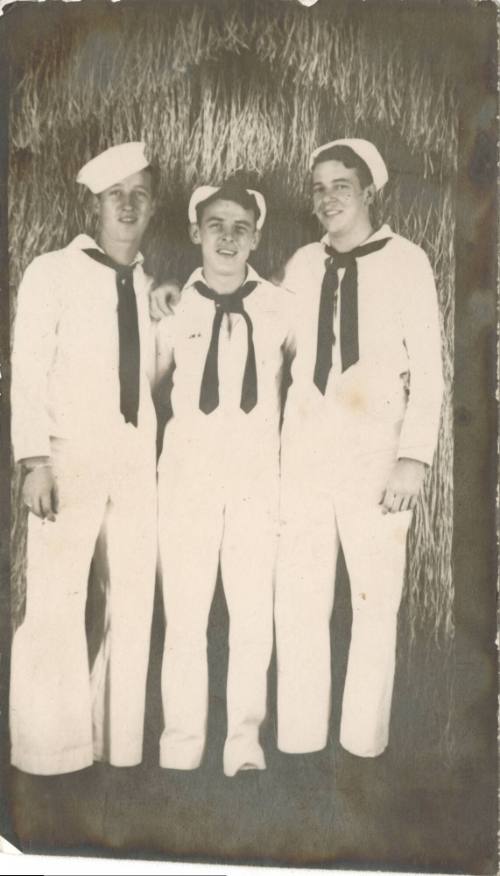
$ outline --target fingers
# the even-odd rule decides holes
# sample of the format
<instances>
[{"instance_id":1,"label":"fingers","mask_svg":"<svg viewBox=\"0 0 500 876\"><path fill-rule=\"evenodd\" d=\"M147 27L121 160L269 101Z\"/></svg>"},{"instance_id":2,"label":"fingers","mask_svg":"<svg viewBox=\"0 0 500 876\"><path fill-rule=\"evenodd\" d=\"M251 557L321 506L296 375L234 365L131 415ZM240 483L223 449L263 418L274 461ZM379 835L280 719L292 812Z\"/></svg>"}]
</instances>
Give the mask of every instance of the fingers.
<instances>
[{"instance_id":1,"label":"fingers","mask_svg":"<svg viewBox=\"0 0 500 876\"><path fill-rule=\"evenodd\" d=\"M418 494L405 494L403 502L400 509L402 511L410 510L414 510L417 504L418 498Z\"/></svg>"},{"instance_id":2,"label":"fingers","mask_svg":"<svg viewBox=\"0 0 500 876\"><path fill-rule=\"evenodd\" d=\"M397 513L401 511L412 510L415 508L417 501L417 496L415 495L396 492L389 489L386 489L379 504L381 504L383 514L392 513Z\"/></svg>"},{"instance_id":3,"label":"fingers","mask_svg":"<svg viewBox=\"0 0 500 876\"><path fill-rule=\"evenodd\" d=\"M59 502L57 484L49 467L43 467L32 471L27 474L24 482L22 495L25 505L35 516L39 517L43 520L55 521L59 506Z\"/></svg>"},{"instance_id":4,"label":"fingers","mask_svg":"<svg viewBox=\"0 0 500 876\"><path fill-rule=\"evenodd\" d=\"M159 297L158 290L153 290L150 294L150 315L153 320L159 321L163 315L161 307L161 301Z\"/></svg>"},{"instance_id":5,"label":"fingers","mask_svg":"<svg viewBox=\"0 0 500 876\"><path fill-rule=\"evenodd\" d=\"M165 301L172 313L176 305L180 302L181 292L180 287L170 283L167 287L165 294Z\"/></svg>"},{"instance_id":6,"label":"fingers","mask_svg":"<svg viewBox=\"0 0 500 876\"><path fill-rule=\"evenodd\" d=\"M150 292L150 315L152 319L158 321L165 317L173 314L176 306L179 302L181 293L180 286L174 283L167 283L157 287Z\"/></svg>"},{"instance_id":7,"label":"fingers","mask_svg":"<svg viewBox=\"0 0 500 876\"><path fill-rule=\"evenodd\" d=\"M158 300L156 296L152 296L150 300L150 315L153 320L157 321L161 320L164 315L160 307Z\"/></svg>"},{"instance_id":8,"label":"fingers","mask_svg":"<svg viewBox=\"0 0 500 876\"><path fill-rule=\"evenodd\" d=\"M382 503L382 513L385 514L390 513L394 513L399 510L399 505L397 502L397 494L390 489L386 489L383 495L381 505Z\"/></svg>"},{"instance_id":9,"label":"fingers","mask_svg":"<svg viewBox=\"0 0 500 876\"><path fill-rule=\"evenodd\" d=\"M34 496L33 497L25 496L24 499L24 503L31 513L38 517L43 518L44 516L43 510L42 510L39 498Z\"/></svg>"},{"instance_id":10,"label":"fingers","mask_svg":"<svg viewBox=\"0 0 500 876\"><path fill-rule=\"evenodd\" d=\"M41 516L40 508L38 499L35 494L31 491L29 487L30 483L27 476L24 483L22 493L22 498L25 505L29 510L37 516Z\"/></svg>"},{"instance_id":11,"label":"fingers","mask_svg":"<svg viewBox=\"0 0 500 876\"><path fill-rule=\"evenodd\" d=\"M59 495L57 485L55 482L51 491L51 500L52 510L55 516L58 514L59 508Z\"/></svg>"},{"instance_id":12,"label":"fingers","mask_svg":"<svg viewBox=\"0 0 500 876\"><path fill-rule=\"evenodd\" d=\"M414 498L410 495L403 495L399 510L402 511L410 510L412 498Z\"/></svg>"},{"instance_id":13,"label":"fingers","mask_svg":"<svg viewBox=\"0 0 500 876\"><path fill-rule=\"evenodd\" d=\"M40 515L43 519L47 519L51 521L55 521L56 517L52 507L52 490L48 490L40 495Z\"/></svg>"}]
</instances>

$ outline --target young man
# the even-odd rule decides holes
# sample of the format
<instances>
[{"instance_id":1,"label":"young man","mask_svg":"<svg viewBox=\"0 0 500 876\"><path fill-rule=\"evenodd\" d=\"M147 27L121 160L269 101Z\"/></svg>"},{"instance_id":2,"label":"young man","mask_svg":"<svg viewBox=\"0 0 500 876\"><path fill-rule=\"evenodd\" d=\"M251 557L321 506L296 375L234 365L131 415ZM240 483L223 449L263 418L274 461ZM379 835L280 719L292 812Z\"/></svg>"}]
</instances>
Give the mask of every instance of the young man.
<instances>
[{"instance_id":1,"label":"young man","mask_svg":"<svg viewBox=\"0 0 500 876\"><path fill-rule=\"evenodd\" d=\"M194 192L189 207L191 238L201 249L203 265L192 274L183 291L175 316L159 325L159 376L173 371L172 418L167 425L159 468L159 540L162 565L166 627L162 688L165 725L160 748L160 766L188 771L199 766L204 752L208 701L206 630L220 563L230 620L227 695L228 726L223 758L224 774L232 777L240 770L265 769L264 753L259 740L259 728L266 712L267 674L273 642L273 578L277 532L278 477L281 372L290 347L288 293L261 279L246 261L257 246L266 211L262 195L227 181L220 189L205 185Z\"/></svg>"},{"instance_id":2,"label":"young man","mask_svg":"<svg viewBox=\"0 0 500 876\"><path fill-rule=\"evenodd\" d=\"M407 530L437 439L442 391L439 318L432 270L422 249L391 231L387 225L374 229L369 212L374 195L387 181L386 165L374 145L364 140L352 139L331 142L314 151L311 162L314 210L326 233L322 240L299 249L287 266L284 285L297 294L297 349L282 435L282 468L281 529L275 612L278 668L278 746L287 753L314 752L326 747L330 707L330 624L338 547L342 544L350 581L353 621L339 737L344 749L361 757L376 757L387 747L394 672L398 609L403 585Z\"/></svg>"},{"instance_id":3,"label":"young man","mask_svg":"<svg viewBox=\"0 0 500 876\"><path fill-rule=\"evenodd\" d=\"M131 766L141 762L145 695L156 558L155 418L148 373L152 355L148 303L149 280L144 273L139 246L154 210L153 176L142 143L125 143L106 150L83 167L76 180L91 189L97 225L96 239L81 233L66 248L37 257L26 270L19 291L13 355L12 427L15 458L25 471L23 498L29 510L28 527L26 616L13 639L10 710L13 765L29 773L54 774L78 770L105 756L115 766ZM110 581L111 652L109 672L109 751L93 751L91 692L84 618L88 575L96 539L105 521Z\"/></svg>"}]
</instances>

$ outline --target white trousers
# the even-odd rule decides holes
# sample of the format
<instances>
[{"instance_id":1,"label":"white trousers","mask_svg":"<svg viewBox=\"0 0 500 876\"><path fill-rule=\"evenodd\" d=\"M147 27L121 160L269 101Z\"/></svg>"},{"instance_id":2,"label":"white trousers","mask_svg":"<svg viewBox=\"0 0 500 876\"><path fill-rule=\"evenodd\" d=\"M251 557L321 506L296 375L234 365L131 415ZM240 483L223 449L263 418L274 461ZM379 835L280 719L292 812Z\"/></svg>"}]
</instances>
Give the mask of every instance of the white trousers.
<instances>
[{"instance_id":1,"label":"white trousers","mask_svg":"<svg viewBox=\"0 0 500 876\"><path fill-rule=\"evenodd\" d=\"M396 445L387 440L380 443L360 428L355 444L329 441L327 435L318 435L318 425L310 424L307 429L283 436L282 463L281 526L277 568L275 614L278 678L278 748L289 753L312 752L326 747L330 712L331 678L330 626L338 550L341 543L349 576L353 619L341 718L340 741L343 747L355 755L367 757L380 755L387 746L395 665L397 617L403 587L407 533L412 513L382 514L379 501L396 457Z\"/></svg>"},{"instance_id":2,"label":"white trousers","mask_svg":"<svg viewBox=\"0 0 500 876\"><path fill-rule=\"evenodd\" d=\"M54 441L52 457L59 490L59 512L55 522L44 522L30 513L28 528L26 616L14 635L11 665L10 720L13 764L26 772L41 774L65 773L92 765L94 757L92 726L92 698L85 627L85 609L89 569L98 533L105 521L110 581L110 653L107 726L109 761L116 766L130 766L141 762L145 696L156 563L156 490L154 441L128 425L107 446L79 448L62 440Z\"/></svg>"},{"instance_id":3,"label":"white trousers","mask_svg":"<svg viewBox=\"0 0 500 876\"><path fill-rule=\"evenodd\" d=\"M265 769L264 754L259 741L259 728L266 714L267 676L273 641L273 581L277 534L278 462L275 450L263 452L258 440L253 442L254 454L246 457L237 434L229 428L219 433L211 432L213 421L205 427L205 441L198 439L193 442L176 431L176 423L170 424L160 465L159 488L159 538L166 623L165 646L162 673L162 694L165 725L160 744L160 765L165 768L192 769L200 765L205 745L208 702L207 625L216 583L219 561L229 616L229 659L227 683L227 732L223 760L225 775L232 776L241 769Z\"/></svg>"}]
</instances>

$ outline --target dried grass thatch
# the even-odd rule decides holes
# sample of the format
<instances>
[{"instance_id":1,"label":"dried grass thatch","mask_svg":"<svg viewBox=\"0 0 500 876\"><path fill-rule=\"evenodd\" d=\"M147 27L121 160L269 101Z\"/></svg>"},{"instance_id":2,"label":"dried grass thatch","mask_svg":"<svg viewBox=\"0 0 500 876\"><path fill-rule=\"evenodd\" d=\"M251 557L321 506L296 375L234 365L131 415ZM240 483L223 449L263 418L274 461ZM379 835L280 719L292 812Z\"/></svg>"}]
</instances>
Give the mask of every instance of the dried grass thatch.
<instances>
[{"instance_id":1,"label":"dried grass thatch","mask_svg":"<svg viewBox=\"0 0 500 876\"><path fill-rule=\"evenodd\" d=\"M379 144L390 165L391 182L379 206L395 229L424 246L436 271L441 312L446 391L437 456L411 531L407 591L403 610L411 641L431 639L437 647L448 647L453 638L453 590L451 567L453 434L451 412L454 318L454 208L453 181L457 158L456 105L446 57L421 50L425 37L411 15L331 2L309 9L276 0L224 0L217 2L165 0L126 6L76 4L62 15L49 40L41 38L23 60L15 58L18 81L11 95L9 229L13 312L17 284L26 265L36 254L60 246L88 224L83 191L75 192L74 177L81 164L100 149L129 138L144 138L162 173L160 200L162 207L147 247L151 268L159 279L173 275L184 278L193 258L185 230L186 205L193 184L215 182L238 170L266 193L271 209L256 264L263 274L273 276L294 249L318 233L311 216L306 169L311 148L335 136L367 136ZM21 616L25 518L18 508L18 481L14 481L13 563L14 613Z\"/></svg>"}]
</instances>

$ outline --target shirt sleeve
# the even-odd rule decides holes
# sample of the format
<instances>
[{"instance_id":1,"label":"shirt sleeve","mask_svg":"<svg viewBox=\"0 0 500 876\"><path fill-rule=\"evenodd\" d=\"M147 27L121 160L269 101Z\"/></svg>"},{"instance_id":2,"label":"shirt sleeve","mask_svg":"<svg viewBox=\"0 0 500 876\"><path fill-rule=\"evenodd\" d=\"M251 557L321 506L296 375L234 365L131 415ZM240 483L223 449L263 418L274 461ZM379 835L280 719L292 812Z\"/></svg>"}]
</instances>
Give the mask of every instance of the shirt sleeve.
<instances>
[{"instance_id":1,"label":"shirt sleeve","mask_svg":"<svg viewBox=\"0 0 500 876\"><path fill-rule=\"evenodd\" d=\"M299 249L286 264L282 285L287 300L288 318L288 334L286 347L290 354L290 360L295 359L299 335L303 339L304 324L309 320L308 305L311 292L313 265L309 251L309 247Z\"/></svg>"},{"instance_id":2,"label":"shirt sleeve","mask_svg":"<svg viewBox=\"0 0 500 876\"><path fill-rule=\"evenodd\" d=\"M12 358L12 380L11 393L12 415L12 439L16 461L32 457L50 456L50 421L48 401L49 374L56 352L59 311L59 295L52 268L46 257L39 257L27 269L19 286Z\"/></svg>"},{"instance_id":3,"label":"shirt sleeve","mask_svg":"<svg viewBox=\"0 0 500 876\"><path fill-rule=\"evenodd\" d=\"M295 358L297 345L297 300L296 295L289 290L285 289L283 293L284 338L283 348L286 360L290 363Z\"/></svg>"},{"instance_id":4,"label":"shirt sleeve","mask_svg":"<svg viewBox=\"0 0 500 876\"><path fill-rule=\"evenodd\" d=\"M281 284L283 288L299 297L310 284L310 265L303 249L297 251L289 260L285 267L284 276Z\"/></svg>"},{"instance_id":5,"label":"shirt sleeve","mask_svg":"<svg viewBox=\"0 0 500 876\"><path fill-rule=\"evenodd\" d=\"M405 286L402 290L402 311L403 335L410 366L409 398L401 432L398 450L398 458L406 457L418 460L431 465L438 437L443 388L441 342L437 296L433 273L428 258L422 249L415 248L413 259L408 259Z\"/></svg>"},{"instance_id":6,"label":"shirt sleeve","mask_svg":"<svg viewBox=\"0 0 500 876\"><path fill-rule=\"evenodd\" d=\"M175 332L177 321L176 317L173 315L165 317L153 324L153 329L155 336L155 354L154 387L156 388L167 379L170 377L175 367Z\"/></svg>"}]
</instances>

